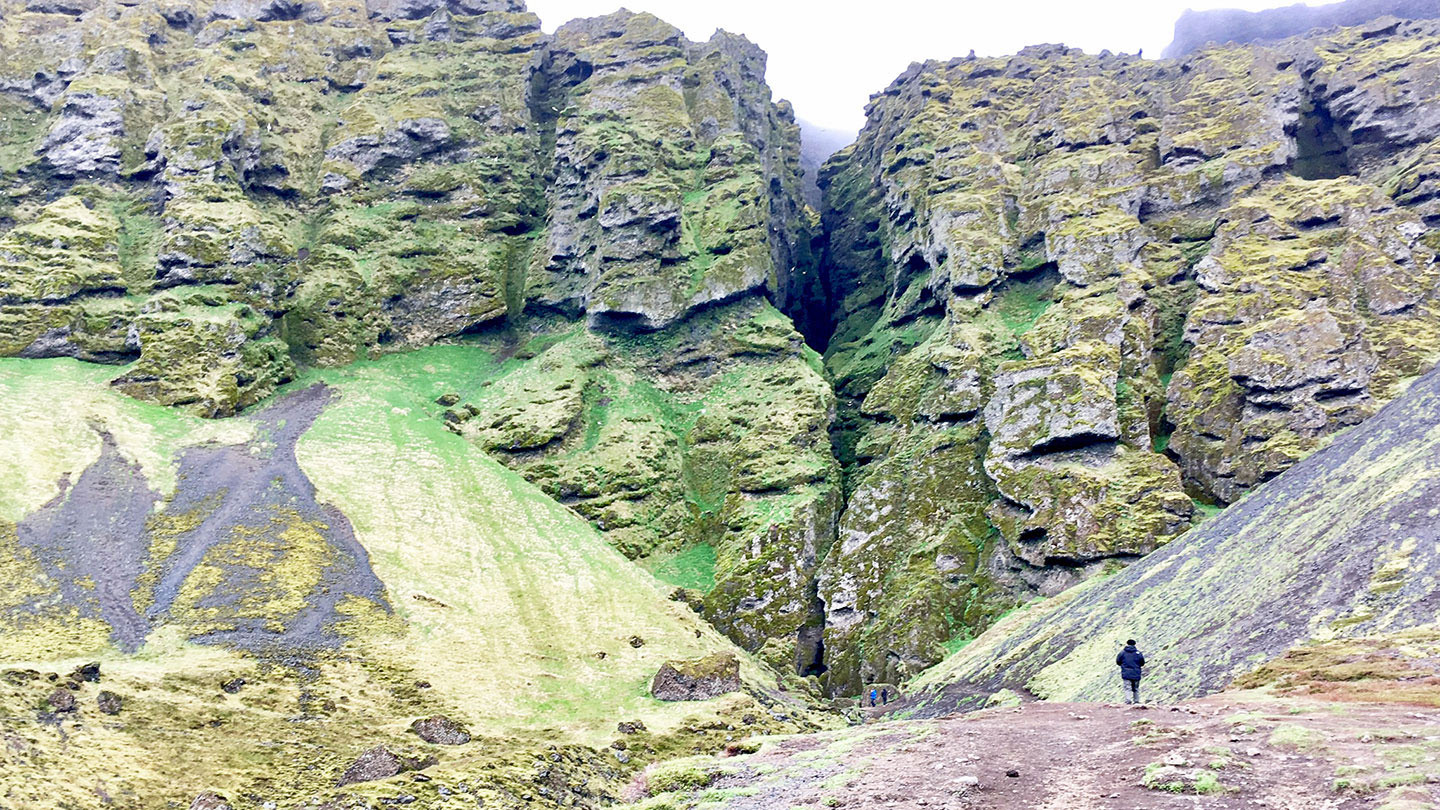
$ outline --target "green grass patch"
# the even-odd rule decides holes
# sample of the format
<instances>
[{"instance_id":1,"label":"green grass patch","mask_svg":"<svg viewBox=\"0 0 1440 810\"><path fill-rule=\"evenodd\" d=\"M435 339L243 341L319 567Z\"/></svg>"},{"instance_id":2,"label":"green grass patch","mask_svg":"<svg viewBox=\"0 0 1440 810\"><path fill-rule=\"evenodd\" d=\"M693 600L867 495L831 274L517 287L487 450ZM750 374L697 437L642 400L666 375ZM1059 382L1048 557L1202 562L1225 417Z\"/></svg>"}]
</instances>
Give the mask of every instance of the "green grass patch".
<instances>
[{"instance_id":1,"label":"green grass patch","mask_svg":"<svg viewBox=\"0 0 1440 810\"><path fill-rule=\"evenodd\" d=\"M656 578L665 583L679 587L707 592L714 588L716 579L716 553L714 547L707 543L699 543L676 553L653 555L645 560L644 565Z\"/></svg>"}]
</instances>

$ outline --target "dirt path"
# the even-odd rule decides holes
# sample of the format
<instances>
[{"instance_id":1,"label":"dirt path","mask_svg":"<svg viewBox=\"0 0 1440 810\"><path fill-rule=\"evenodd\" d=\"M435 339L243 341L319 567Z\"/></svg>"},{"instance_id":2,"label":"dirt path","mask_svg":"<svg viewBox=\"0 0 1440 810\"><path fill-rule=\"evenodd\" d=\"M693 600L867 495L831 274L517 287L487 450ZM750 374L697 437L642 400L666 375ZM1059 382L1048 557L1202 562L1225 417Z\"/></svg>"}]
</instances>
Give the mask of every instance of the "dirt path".
<instances>
[{"instance_id":1,"label":"dirt path","mask_svg":"<svg viewBox=\"0 0 1440 810\"><path fill-rule=\"evenodd\" d=\"M772 808L925 808L929 810L1143 810L1170 808L1301 810L1355 810L1385 806L1410 809L1440 806L1440 709L1280 699L1248 694L1219 696L1172 707L1128 707L1109 704L1036 703L932 720L881 722L844 731L779 741L752 756L716 761L720 776L695 798L729 810L768 810Z\"/></svg>"}]
</instances>

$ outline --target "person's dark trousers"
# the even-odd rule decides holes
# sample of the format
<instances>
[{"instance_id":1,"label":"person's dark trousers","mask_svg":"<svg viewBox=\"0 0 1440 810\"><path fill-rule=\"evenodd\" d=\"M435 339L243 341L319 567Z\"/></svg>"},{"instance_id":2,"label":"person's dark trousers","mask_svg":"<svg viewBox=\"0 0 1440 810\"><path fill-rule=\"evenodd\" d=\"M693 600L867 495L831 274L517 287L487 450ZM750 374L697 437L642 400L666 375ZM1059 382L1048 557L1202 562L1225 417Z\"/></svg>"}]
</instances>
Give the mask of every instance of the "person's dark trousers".
<instances>
[{"instance_id":1,"label":"person's dark trousers","mask_svg":"<svg viewBox=\"0 0 1440 810\"><path fill-rule=\"evenodd\" d=\"M1138 704L1141 702L1139 692L1140 680L1121 679L1124 686L1124 702L1127 704Z\"/></svg>"}]
</instances>

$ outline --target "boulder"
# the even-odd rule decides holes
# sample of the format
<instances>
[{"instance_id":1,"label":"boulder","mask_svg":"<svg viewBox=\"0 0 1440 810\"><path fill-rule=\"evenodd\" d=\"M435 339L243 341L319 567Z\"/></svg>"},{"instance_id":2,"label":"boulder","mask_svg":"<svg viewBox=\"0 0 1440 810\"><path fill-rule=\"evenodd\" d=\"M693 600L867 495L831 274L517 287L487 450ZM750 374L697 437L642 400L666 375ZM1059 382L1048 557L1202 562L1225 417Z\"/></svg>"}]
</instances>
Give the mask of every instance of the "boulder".
<instances>
[{"instance_id":1,"label":"boulder","mask_svg":"<svg viewBox=\"0 0 1440 810\"><path fill-rule=\"evenodd\" d=\"M443 745L461 745L469 742L471 738L469 731L461 724L442 715L438 715L427 718L414 720L409 729L426 742Z\"/></svg>"},{"instance_id":2,"label":"boulder","mask_svg":"<svg viewBox=\"0 0 1440 810\"><path fill-rule=\"evenodd\" d=\"M90 682L100 682L100 664L97 662L90 662L77 667L71 673L70 678L75 681Z\"/></svg>"},{"instance_id":3,"label":"boulder","mask_svg":"<svg viewBox=\"0 0 1440 810\"><path fill-rule=\"evenodd\" d=\"M716 653L700 659L685 661L671 661L664 663L651 681L651 694L658 699L668 701L706 700L731 692L739 691L742 687L739 675L739 662L733 654Z\"/></svg>"},{"instance_id":4,"label":"boulder","mask_svg":"<svg viewBox=\"0 0 1440 810\"><path fill-rule=\"evenodd\" d=\"M119 714L122 708L123 700L120 695L109 691L101 691L97 697L97 701L98 707L102 713L109 715L114 715Z\"/></svg>"},{"instance_id":5,"label":"boulder","mask_svg":"<svg viewBox=\"0 0 1440 810\"><path fill-rule=\"evenodd\" d=\"M55 713L68 713L77 711L78 705L74 692L66 688L62 687L54 690L47 699L48 704Z\"/></svg>"},{"instance_id":6,"label":"boulder","mask_svg":"<svg viewBox=\"0 0 1440 810\"><path fill-rule=\"evenodd\" d=\"M383 746L377 746L363 752L345 771L338 782L338 786L389 778L399 774L403 768L402 759Z\"/></svg>"},{"instance_id":7,"label":"boulder","mask_svg":"<svg viewBox=\"0 0 1440 810\"><path fill-rule=\"evenodd\" d=\"M343 786L356 783L390 778L402 772L423 770L438 763L438 758L432 755L417 758L398 755L382 745L366 750L344 772L337 786Z\"/></svg>"}]
</instances>

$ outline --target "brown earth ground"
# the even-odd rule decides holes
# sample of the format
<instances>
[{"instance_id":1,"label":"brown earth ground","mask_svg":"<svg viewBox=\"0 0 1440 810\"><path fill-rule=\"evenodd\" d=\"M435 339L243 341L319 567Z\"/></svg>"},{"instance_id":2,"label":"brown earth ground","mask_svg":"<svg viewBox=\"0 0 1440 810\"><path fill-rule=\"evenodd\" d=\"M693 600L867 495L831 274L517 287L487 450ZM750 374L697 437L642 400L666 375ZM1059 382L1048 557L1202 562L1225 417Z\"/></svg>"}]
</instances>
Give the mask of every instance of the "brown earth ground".
<instances>
[{"instance_id":1,"label":"brown earth ground","mask_svg":"<svg viewBox=\"0 0 1440 810\"><path fill-rule=\"evenodd\" d=\"M1229 692L1173 705L1134 706L1011 700L1012 704L930 720L903 720L904 705L864 711L863 726L820 734L741 741L730 758L694 758L651 766L628 790L635 810L819 810L823 808L925 808L929 810L1140 810L1167 808L1306 810L1417 810L1440 807L1440 629L1429 626L1404 633L1305 645L1239 679Z\"/></svg>"},{"instance_id":2,"label":"brown earth ground","mask_svg":"<svg viewBox=\"0 0 1440 810\"><path fill-rule=\"evenodd\" d=\"M1115 704L1030 703L927 721L889 721L852 730L778 740L755 754L706 764L690 762L703 776L685 773L679 763L657 768L648 780L664 788L678 783L703 784L640 802L639 807L768 810L782 808L902 808L1082 810L1135 810L1154 808L1271 808L1278 810L1414 809L1440 806L1440 714L1440 710L1393 704L1351 704L1243 691L1170 706L1128 707Z\"/></svg>"}]
</instances>

